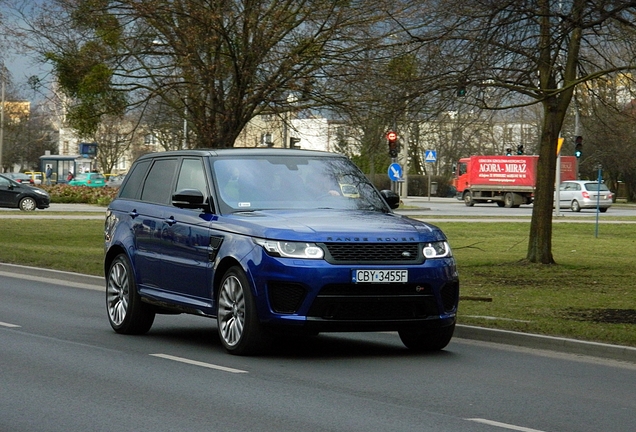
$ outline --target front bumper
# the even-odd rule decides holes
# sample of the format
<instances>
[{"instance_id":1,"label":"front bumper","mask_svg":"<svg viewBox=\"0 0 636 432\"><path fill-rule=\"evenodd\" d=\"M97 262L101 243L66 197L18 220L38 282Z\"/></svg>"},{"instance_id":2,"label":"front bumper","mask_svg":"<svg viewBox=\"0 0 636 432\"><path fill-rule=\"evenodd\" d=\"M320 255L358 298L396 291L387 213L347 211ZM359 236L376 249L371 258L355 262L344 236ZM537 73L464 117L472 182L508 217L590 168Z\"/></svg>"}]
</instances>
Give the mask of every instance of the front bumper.
<instances>
[{"instance_id":1,"label":"front bumper","mask_svg":"<svg viewBox=\"0 0 636 432\"><path fill-rule=\"evenodd\" d=\"M418 265L334 265L321 260L297 260L271 257L264 254L259 259L249 263L249 273L253 283L260 321L267 325L295 327L315 331L390 331L411 328L442 327L455 323L459 296L459 281L454 258L432 259ZM405 283L353 283L352 273L357 269L405 269L409 271L409 280Z\"/></svg>"}]
</instances>

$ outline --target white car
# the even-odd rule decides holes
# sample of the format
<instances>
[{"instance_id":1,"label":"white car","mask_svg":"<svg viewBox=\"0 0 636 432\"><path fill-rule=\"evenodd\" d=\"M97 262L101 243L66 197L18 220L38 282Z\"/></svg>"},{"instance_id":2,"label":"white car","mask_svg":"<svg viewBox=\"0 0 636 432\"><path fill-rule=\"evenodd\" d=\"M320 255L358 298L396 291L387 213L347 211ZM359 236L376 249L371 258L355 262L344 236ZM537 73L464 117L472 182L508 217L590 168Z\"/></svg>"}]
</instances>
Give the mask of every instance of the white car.
<instances>
[{"instance_id":1,"label":"white car","mask_svg":"<svg viewBox=\"0 0 636 432\"><path fill-rule=\"evenodd\" d=\"M596 209L598 205L600 212L605 212L609 209L613 202L613 194L605 184L587 180L588 181L566 181L561 184L559 190L559 208L569 208L574 212L578 212L582 209Z\"/></svg>"}]
</instances>

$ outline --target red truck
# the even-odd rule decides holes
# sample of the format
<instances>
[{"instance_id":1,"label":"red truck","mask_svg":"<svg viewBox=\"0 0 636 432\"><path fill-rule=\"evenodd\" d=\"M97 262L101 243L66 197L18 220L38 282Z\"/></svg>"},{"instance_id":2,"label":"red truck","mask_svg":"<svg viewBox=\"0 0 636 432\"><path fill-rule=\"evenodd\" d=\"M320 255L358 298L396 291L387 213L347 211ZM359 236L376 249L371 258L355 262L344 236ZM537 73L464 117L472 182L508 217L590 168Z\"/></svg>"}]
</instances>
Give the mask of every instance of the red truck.
<instances>
[{"instance_id":1,"label":"red truck","mask_svg":"<svg viewBox=\"0 0 636 432\"><path fill-rule=\"evenodd\" d=\"M460 159L457 166L453 183L457 190L457 198L464 201L467 207L479 202L494 202L501 207L518 207L522 204L532 204L536 183L536 175L539 156L530 155L528 156L474 156ZM576 180L576 158L572 156L561 156L561 181L570 180Z\"/></svg>"}]
</instances>

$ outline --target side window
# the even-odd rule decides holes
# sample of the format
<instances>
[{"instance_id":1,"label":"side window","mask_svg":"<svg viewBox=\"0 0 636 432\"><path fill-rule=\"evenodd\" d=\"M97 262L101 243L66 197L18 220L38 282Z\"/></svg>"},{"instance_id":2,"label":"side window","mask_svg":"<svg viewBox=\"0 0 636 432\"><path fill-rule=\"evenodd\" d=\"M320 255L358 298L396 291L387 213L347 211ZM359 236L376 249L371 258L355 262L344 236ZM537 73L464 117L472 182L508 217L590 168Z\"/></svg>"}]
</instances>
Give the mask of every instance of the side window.
<instances>
[{"instance_id":1,"label":"side window","mask_svg":"<svg viewBox=\"0 0 636 432\"><path fill-rule=\"evenodd\" d=\"M466 174L467 170L467 164L465 163L460 163L459 166L459 174L460 176Z\"/></svg>"},{"instance_id":2,"label":"side window","mask_svg":"<svg viewBox=\"0 0 636 432\"><path fill-rule=\"evenodd\" d=\"M150 165L150 160L145 160L134 165L131 171L127 174L125 182L120 189L118 197L123 198L137 199L144 179Z\"/></svg>"},{"instance_id":3,"label":"side window","mask_svg":"<svg viewBox=\"0 0 636 432\"><path fill-rule=\"evenodd\" d=\"M208 195L207 190L207 185L204 168L201 159L187 158L182 160L180 172L174 192L186 189L196 189L203 193L204 197Z\"/></svg>"},{"instance_id":4,"label":"side window","mask_svg":"<svg viewBox=\"0 0 636 432\"><path fill-rule=\"evenodd\" d=\"M141 200L151 202L163 204L169 204L171 197L171 189L177 165L177 159L157 159L152 165L144 183L143 189L141 195Z\"/></svg>"}]
</instances>

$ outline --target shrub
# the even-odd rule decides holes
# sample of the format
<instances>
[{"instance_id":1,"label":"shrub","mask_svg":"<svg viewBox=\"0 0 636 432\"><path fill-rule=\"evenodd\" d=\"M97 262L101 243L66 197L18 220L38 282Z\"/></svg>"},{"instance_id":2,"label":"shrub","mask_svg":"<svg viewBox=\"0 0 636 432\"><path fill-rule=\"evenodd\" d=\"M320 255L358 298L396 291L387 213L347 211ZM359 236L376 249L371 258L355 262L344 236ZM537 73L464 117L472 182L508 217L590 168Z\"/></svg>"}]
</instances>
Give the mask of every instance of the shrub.
<instances>
[{"instance_id":1,"label":"shrub","mask_svg":"<svg viewBox=\"0 0 636 432\"><path fill-rule=\"evenodd\" d=\"M114 198L118 192L118 188L104 187L93 188L86 186L70 186L66 184L58 184L54 185L40 185L40 187L48 192L51 198L51 203L76 203L93 204L103 206L107 206Z\"/></svg>"}]
</instances>

